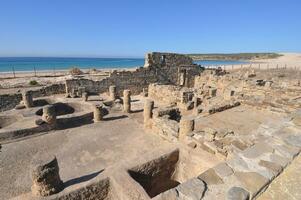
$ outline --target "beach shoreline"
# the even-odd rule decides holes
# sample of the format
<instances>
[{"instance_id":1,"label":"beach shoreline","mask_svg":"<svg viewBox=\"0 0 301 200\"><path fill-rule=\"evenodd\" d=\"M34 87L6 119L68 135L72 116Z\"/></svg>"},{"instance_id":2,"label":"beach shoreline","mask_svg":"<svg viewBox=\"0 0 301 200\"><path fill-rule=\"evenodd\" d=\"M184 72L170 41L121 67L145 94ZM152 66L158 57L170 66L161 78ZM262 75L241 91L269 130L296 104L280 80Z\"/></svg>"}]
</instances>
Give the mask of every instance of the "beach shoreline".
<instances>
[{"instance_id":1,"label":"beach shoreline","mask_svg":"<svg viewBox=\"0 0 301 200\"><path fill-rule=\"evenodd\" d=\"M16 71L15 74L12 72L0 72L0 89L2 94L5 89L13 88L36 87L36 85L30 85L30 81L36 81L39 86L43 86L51 84L62 83L67 79L73 78L72 77L69 72L69 69L65 70L44 70L33 72L35 71ZM250 60L248 64L226 65L219 66L227 70L237 69L244 68L265 69L278 68L285 68L297 70L301 70L301 53L282 53L283 56L273 59ZM83 73L82 78L88 78L94 80L100 80L108 76L111 72L115 70L120 71L134 71L143 66L139 66L135 67L113 68L108 68L98 69L94 71L90 69L80 69ZM205 66L208 67L213 67L211 66Z\"/></svg>"}]
</instances>

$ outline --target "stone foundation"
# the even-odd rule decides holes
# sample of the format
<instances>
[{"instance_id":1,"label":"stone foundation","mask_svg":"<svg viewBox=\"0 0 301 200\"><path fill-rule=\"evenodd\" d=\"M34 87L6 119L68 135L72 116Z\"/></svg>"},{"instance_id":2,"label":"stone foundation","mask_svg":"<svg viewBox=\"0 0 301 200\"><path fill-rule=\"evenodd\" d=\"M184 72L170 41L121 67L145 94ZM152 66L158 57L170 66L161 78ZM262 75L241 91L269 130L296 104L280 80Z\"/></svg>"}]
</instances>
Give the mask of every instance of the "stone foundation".
<instances>
[{"instance_id":1,"label":"stone foundation","mask_svg":"<svg viewBox=\"0 0 301 200\"><path fill-rule=\"evenodd\" d=\"M64 188L63 183L60 178L59 172L59 168L58 163L56 157L52 156L46 156L46 157L35 160L33 164L32 178L33 184L31 188L33 195L40 196L48 196L59 192Z\"/></svg>"}]
</instances>

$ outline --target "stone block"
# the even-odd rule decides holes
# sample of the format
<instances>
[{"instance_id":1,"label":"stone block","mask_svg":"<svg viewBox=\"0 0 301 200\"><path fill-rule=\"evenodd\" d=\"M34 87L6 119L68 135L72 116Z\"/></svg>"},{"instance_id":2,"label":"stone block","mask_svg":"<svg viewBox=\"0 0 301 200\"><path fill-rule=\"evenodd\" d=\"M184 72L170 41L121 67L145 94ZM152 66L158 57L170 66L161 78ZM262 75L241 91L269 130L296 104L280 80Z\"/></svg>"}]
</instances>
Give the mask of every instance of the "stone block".
<instances>
[{"instance_id":1,"label":"stone block","mask_svg":"<svg viewBox=\"0 0 301 200\"><path fill-rule=\"evenodd\" d=\"M221 163L219 164L213 168L217 175L223 179L225 177L229 176L233 174L233 170L225 163Z\"/></svg>"},{"instance_id":2,"label":"stone block","mask_svg":"<svg viewBox=\"0 0 301 200\"><path fill-rule=\"evenodd\" d=\"M275 163L269 161L261 160L260 159L259 165L264 167L273 172L275 175L276 176L281 173L281 172L283 169L284 168L279 165Z\"/></svg>"},{"instance_id":3,"label":"stone block","mask_svg":"<svg viewBox=\"0 0 301 200\"><path fill-rule=\"evenodd\" d=\"M274 151L275 150L266 143L261 142L259 143L258 143L245 150L243 153L243 156L250 159L251 158L256 158L262 155L262 154L269 153L273 153Z\"/></svg>"},{"instance_id":4,"label":"stone block","mask_svg":"<svg viewBox=\"0 0 301 200\"><path fill-rule=\"evenodd\" d=\"M220 176L218 176L214 169L211 168L209 169L201 174L201 175L198 176L198 178L205 182L208 185L214 185L223 184L223 181Z\"/></svg>"},{"instance_id":5,"label":"stone block","mask_svg":"<svg viewBox=\"0 0 301 200\"><path fill-rule=\"evenodd\" d=\"M259 174L255 172L235 172L234 174L236 178L242 185L246 190L250 192L250 194L251 198L257 197L255 196L268 185L269 181L268 179Z\"/></svg>"},{"instance_id":6,"label":"stone block","mask_svg":"<svg viewBox=\"0 0 301 200\"><path fill-rule=\"evenodd\" d=\"M227 193L227 198L225 199L230 200L249 200L250 196L249 192L244 189L245 188L237 187L233 187L229 189Z\"/></svg>"},{"instance_id":7,"label":"stone block","mask_svg":"<svg viewBox=\"0 0 301 200\"><path fill-rule=\"evenodd\" d=\"M193 178L181 184L176 187L176 191L178 192L178 199L181 200L199 200L203 197L206 190L206 188L205 183L201 180L197 178Z\"/></svg>"}]
</instances>

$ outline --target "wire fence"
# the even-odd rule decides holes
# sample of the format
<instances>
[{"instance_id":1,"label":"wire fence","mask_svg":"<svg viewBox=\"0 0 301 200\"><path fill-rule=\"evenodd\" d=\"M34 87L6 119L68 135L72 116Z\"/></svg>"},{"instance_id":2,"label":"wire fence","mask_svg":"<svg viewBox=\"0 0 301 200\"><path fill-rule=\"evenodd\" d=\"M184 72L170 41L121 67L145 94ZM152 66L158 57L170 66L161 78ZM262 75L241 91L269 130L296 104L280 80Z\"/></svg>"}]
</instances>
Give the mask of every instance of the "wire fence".
<instances>
[{"instance_id":1,"label":"wire fence","mask_svg":"<svg viewBox=\"0 0 301 200\"><path fill-rule=\"evenodd\" d=\"M249 63L251 64L227 65L205 65L201 66L206 68L221 68L225 70L230 70L247 69L266 70L280 70L278 69L286 70L290 70L301 71L301 63L297 65L292 64L280 63Z\"/></svg>"},{"instance_id":2,"label":"wire fence","mask_svg":"<svg viewBox=\"0 0 301 200\"><path fill-rule=\"evenodd\" d=\"M222 65L200 65L203 67L207 69L212 68L221 68L228 71L232 70L245 69L268 70L280 70L278 69L285 70L290 70L301 71L301 63L297 65L293 64L285 63L251 63L249 64L244 64ZM13 66L12 66L10 71L4 72L0 72L0 78L9 78L30 77L35 77L52 76L54 77L66 75L68 74L69 69L62 70L62 69L57 70L55 66L50 69L47 70L43 69L39 69L35 66L33 66L31 71L24 71L20 70ZM83 71L89 70L87 69L83 69Z\"/></svg>"},{"instance_id":3,"label":"wire fence","mask_svg":"<svg viewBox=\"0 0 301 200\"><path fill-rule=\"evenodd\" d=\"M10 70L5 71L1 72L0 70L0 78L10 78L29 77L36 77L51 76L55 77L65 75L69 72L70 69L64 69L66 70L61 69L57 70L56 67L52 67L52 69L44 70L46 69L39 69L35 66L32 67L32 70L27 70L25 71L21 69L19 69L13 66L11 66Z\"/></svg>"}]
</instances>

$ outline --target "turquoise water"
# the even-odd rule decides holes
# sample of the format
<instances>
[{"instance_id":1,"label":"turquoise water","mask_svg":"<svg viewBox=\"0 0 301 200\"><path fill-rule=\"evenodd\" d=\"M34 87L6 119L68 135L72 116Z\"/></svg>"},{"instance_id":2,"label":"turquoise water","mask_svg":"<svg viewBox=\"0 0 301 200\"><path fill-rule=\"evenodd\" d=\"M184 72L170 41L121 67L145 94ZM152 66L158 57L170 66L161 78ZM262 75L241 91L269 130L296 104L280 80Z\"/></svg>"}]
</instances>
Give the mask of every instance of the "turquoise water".
<instances>
[{"instance_id":1,"label":"turquoise water","mask_svg":"<svg viewBox=\"0 0 301 200\"><path fill-rule=\"evenodd\" d=\"M29 57L23 58L20 57L16 58L6 58L2 57L0 60L0 71L4 72L7 71L12 71L13 66L16 71L34 71L34 67L37 70L54 70L52 69L59 70L68 69L72 67L78 67L82 69L86 69L97 68L101 69L108 68L116 68L135 67L144 65L144 58L48 58L44 57L36 58Z\"/></svg>"},{"instance_id":2,"label":"turquoise water","mask_svg":"<svg viewBox=\"0 0 301 200\"><path fill-rule=\"evenodd\" d=\"M235 65L248 64L248 62L246 61L229 60L202 60L200 61L195 61L195 63L206 66L210 66L214 65L212 66L221 65Z\"/></svg>"},{"instance_id":3,"label":"turquoise water","mask_svg":"<svg viewBox=\"0 0 301 200\"><path fill-rule=\"evenodd\" d=\"M37 58L29 57L17 57L19 58L12 57L6 58L4 57L0 58L0 72L6 72L10 71L14 68L15 71L34 71L34 67L37 71L42 70L59 70L68 69L72 67L78 67L82 69L88 69L95 68L99 69L112 68L132 68L142 66L144 65L144 58L58 58L36 57ZM202 61L196 61L195 63L203 65L225 65L240 64L244 64L247 62L239 61L229 61L206 60Z\"/></svg>"}]
</instances>

